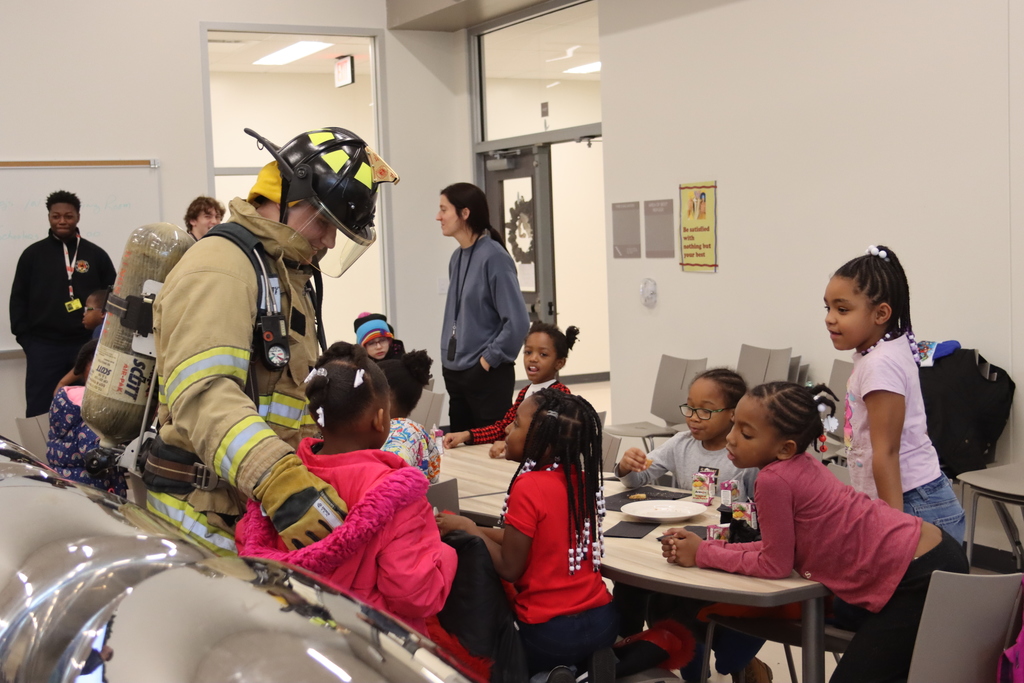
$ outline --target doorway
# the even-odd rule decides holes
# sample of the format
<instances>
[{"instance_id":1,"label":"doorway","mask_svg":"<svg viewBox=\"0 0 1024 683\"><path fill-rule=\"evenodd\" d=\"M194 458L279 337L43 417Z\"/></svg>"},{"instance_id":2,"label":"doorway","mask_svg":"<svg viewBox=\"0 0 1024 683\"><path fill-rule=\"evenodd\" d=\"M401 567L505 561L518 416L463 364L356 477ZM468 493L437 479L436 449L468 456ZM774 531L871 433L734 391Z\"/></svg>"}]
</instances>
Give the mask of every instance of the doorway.
<instances>
[{"instance_id":1,"label":"doorway","mask_svg":"<svg viewBox=\"0 0 1024 683\"><path fill-rule=\"evenodd\" d=\"M576 382L601 382L609 379L606 239L601 144L600 61L596 2L567 1L541 14L512 16L472 28L470 53L474 60L474 150L477 155L477 180L487 195L493 225L503 232L508 250L516 262L521 288L531 319L558 324L563 331L572 324L580 328L580 345L575 347L562 374ZM517 368L517 378L525 381L525 373Z\"/></svg>"},{"instance_id":2,"label":"doorway","mask_svg":"<svg viewBox=\"0 0 1024 683\"><path fill-rule=\"evenodd\" d=\"M246 198L259 170L273 158L242 130L249 127L280 146L301 132L334 125L351 130L379 151L375 54L375 37L331 34L307 34L243 31L206 27L207 96L209 105L208 126L211 180L206 188L197 181L196 194L213 194L226 208L233 197ZM340 279L324 278L324 325L329 343L339 340L354 341L353 321L361 312L385 312L385 273L383 261L382 207L378 206L377 241ZM262 58L299 43L315 43L322 47L301 58L279 65L254 64ZM335 64L344 57L353 81L347 85L335 85Z\"/></svg>"},{"instance_id":3,"label":"doorway","mask_svg":"<svg viewBox=\"0 0 1024 683\"><path fill-rule=\"evenodd\" d=\"M498 219L492 221L504 238L506 247L515 262L521 291L532 322L539 320L557 325L554 252L552 225L552 205L550 148L547 144L528 147L505 150L489 155L487 159L484 187L491 216Z\"/></svg>"}]
</instances>

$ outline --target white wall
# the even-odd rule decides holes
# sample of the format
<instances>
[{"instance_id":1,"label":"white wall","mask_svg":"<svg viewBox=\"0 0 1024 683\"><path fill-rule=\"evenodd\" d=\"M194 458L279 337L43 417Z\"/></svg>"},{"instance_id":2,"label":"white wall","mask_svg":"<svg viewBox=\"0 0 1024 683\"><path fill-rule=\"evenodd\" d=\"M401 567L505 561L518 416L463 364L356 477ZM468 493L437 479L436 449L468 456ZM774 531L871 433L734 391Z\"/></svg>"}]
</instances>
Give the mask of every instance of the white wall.
<instances>
[{"instance_id":1,"label":"white wall","mask_svg":"<svg viewBox=\"0 0 1024 683\"><path fill-rule=\"evenodd\" d=\"M170 13L163 6L122 0L106 0L88 5L62 4L58 12L48 3L7 4L0 27L0 63L20 66L0 72L0 88L9 95L0 99L0 149L5 160L155 158L160 160L163 215L155 218L177 223L189 201L208 187L201 58L205 46L200 21L316 27L385 28L385 0L309 0L298 4L259 0L181 0ZM404 302L390 311L406 341L437 353L443 299L422 291L418 279L423 273L443 273L451 248L433 226L438 189L453 180L471 176L464 35L427 32L387 32L384 39L385 105L382 154L403 177L400 186L386 188L384 231L405 242L394 251L398 287L393 297ZM0 433L16 434L12 418L23 413L23 359L0 361L0 382L7 390L7 400L0 412ZM255 113L273 94L253 93L246 98Z\"/></svg>"},{"instance_id":2,"label":"white wall","mask_svg":"<svg viewBox=\"0 0 1024 683\"><path fill-rule=\"evenodd\" d=\"M552 145L551 152L555 264L558 323L563 331L573 324L581 329L579 342L571 353L562 374L573 375L609 372L609 351L607 295L607 276L605 259L602 142L595 142L589 147L584 143L571 142Z\"/></svg>"},{"instance_id":3,"label":"white wall","mask_svg":"<svg viewBox=\"0 0 1024 683\"><path fill-rule=\"evenodd\" d=\"M390 31L388 45L387 116L390 153L386 158L403 179L394 191L389 221L391 241L385 244L387 265L396 283L394 291L387 293L389 315L407 349L426 349L434 361L435 391L444 392L440 351L445 295L439 292L438 281L447 282L447 263L457 244L442 235L436 220L440 190L453 182L472 180L472 158L469 111L467 38L464 32L443 34L415 31ZM447 408L441 418L447 424Z\"/></svg>"},{"instance_id":4,"label":"white wall","mask_svg":"<svg viewBox=\"0 0 1024 683\"><path fill-rule=\"evenodd\" d=\"M821 296L830 273L871 244L883 242L894 248L904 262L912 286L914 327L919 339L956 339L1023 379L1021 284L1012 274L1024 265L1019 240L1012 240L1024 194L1020 173L1009 173L1020 161L1019 122L1024 111L1018 75L1024 60L1019 46L1024 28L1018 15L1007 29L1010 0L822 3L805 0L695 1L652 0L644 3L601 2L600 11L606 203L678 196L679 182L718 180L719 274L685 274L672 262L610 259L608 263L613 409L617 422L645 418L660 353L709 358L710 364L735 364L741 341L768 347L791 347L811 363L812 377L826 380L833 359L839 357L824 332ZM654 311L641 307L635 286L647 276L657 279L662 299ZM1019 458L1009 428L1001 446L1000 459ZM1022 420L1024 402L1017 401L1013 422Z\"/></svg>"}]
</instances>

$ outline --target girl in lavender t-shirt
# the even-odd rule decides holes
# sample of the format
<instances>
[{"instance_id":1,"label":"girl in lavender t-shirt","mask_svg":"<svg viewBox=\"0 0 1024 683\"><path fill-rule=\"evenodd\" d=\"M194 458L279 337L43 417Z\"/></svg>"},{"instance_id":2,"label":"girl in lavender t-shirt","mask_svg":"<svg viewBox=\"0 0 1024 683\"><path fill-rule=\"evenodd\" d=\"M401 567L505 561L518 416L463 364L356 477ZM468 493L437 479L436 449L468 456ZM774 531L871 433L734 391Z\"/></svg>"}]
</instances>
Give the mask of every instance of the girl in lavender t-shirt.
<instances>
[{"instance_id":1,"label":"girl in lavender t-shirt","mask_svg":"<svg viewBox=\"0 0 1024 683\"><path fill-rule=\"evenodd\" d=\"M965 528L965 515L946 476L940 471L938 455L928 435L918 372L918 352L910 321L909 286L903 267L891 249L881 246L869 248L868 253L843 265L831 279L825 291L826 325L836 350L854 350L854 369L848 384L846 442L851 482L855 489L930 522L948 532L956 540L962 542Z\"/></svg>"}]
</instances>

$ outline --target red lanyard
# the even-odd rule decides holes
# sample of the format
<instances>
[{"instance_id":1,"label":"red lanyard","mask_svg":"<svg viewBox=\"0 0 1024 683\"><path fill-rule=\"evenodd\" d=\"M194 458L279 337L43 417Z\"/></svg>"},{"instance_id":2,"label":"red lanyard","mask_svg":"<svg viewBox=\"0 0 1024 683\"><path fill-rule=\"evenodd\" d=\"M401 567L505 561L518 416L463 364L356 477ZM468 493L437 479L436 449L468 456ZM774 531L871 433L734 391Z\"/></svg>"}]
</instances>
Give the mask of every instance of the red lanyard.
<instances>
[{"instance_id":1,"label":"red lanyard","mask_svg":"<svg viewBox=\"0 0 1024 683\"><path fill-rule=\"evenodd\" d=\"M69 300L74 300L75 296L72 284L72 278L74 271L74 265L77 264L77 256L80 240L80 236L76 236L76 246L73 258L70 256L65 242L61 241L64 252L64 256L68 280L69 296Z\"/></svg>"}]
</instances>

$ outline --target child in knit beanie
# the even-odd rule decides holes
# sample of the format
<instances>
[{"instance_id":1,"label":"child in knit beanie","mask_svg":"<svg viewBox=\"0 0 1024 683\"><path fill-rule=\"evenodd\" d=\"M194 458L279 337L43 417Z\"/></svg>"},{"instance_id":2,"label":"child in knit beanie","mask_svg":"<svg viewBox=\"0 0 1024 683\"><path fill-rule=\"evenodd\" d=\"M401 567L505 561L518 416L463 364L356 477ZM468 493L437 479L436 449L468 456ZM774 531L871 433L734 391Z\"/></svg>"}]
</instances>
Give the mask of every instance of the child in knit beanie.
<instances>
[{"instance_id":1,"label":"child in knit beanie","mask_svg":"<svg viewBox=\"0 0 1024 683\"><path fill-rule=\"evenodd\" d=\"M370 358L376 361L401 358L405 353L403 343L394 337L394 328L388 323L385 315L376 313L362 312L353 323L356 336L356 344L365 348Z\"/></svg>"}]
</instances>

